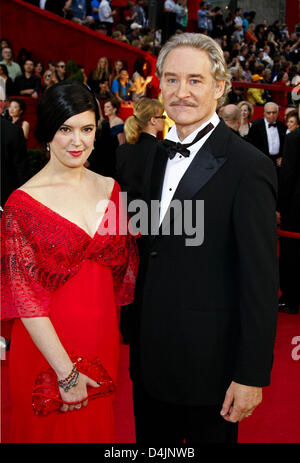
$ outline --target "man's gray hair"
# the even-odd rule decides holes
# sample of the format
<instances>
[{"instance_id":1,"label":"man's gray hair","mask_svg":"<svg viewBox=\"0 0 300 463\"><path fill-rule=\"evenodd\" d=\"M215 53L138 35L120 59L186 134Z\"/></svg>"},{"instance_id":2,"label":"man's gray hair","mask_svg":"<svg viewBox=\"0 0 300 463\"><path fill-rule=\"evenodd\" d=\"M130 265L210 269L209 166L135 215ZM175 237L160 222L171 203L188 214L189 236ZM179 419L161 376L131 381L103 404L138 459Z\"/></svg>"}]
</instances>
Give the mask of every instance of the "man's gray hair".
<instances>
[{"instance_id":1,"label":"man's gray hair","mask_svg":"<svg viewBox=\"0 0 300 463\"><path fill-rule=\"evenodd\" d=\"M223 96L218 99L218 106L221 106L224 102L228 93L231 88L231 75L228 71L225 59L221 48L215 40L206 35L197 33L183 33L181 34L176 34L169 39L162 48L158 56L156 64L156 72L159 78L161 78L163 73L163 66L166 57L171 50L181 47L188 47L193 48L207 52L209 58L211 63L211 73L215 83L222 80L225 80L225 87Z\"/></svg>"},{"instance_id":2,"label":"man's gray hair","mask_svg":"<svg viewBox=\"0 0 300 463\"><path fill-rule=\"evenodd\" d=\"M267 102L264 106L264 111L266 111L267 110L269 106L275 106L278 114L279 112L279 106L274 102Z\"/></svg>"}]
</instances>

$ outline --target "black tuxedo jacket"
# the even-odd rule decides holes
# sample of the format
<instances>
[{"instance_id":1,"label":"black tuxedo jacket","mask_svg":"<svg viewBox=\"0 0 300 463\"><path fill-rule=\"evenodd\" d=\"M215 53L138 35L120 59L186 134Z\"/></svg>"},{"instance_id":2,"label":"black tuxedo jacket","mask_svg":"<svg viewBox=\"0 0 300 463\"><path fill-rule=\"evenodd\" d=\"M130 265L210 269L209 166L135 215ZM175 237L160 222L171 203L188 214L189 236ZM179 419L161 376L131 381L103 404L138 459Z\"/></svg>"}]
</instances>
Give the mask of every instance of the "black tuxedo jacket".
<instances>
[{"instance_id":1,"label":"black tuxedo jacket","mask_svg":"<svg viewBox=\"0 0 300 463\"><path fill-rule=\"evenodd\" d=\"M149 198L149 189L146 193L145 189L149 188L149 182L148 173L152 171L153 161L158 150L164 157L164 153L162 148L156 137L146 133L141 133L140 137L137 143L135 144L126 143L119 146L116 151L116 176L117 180L121 186L123 191L127 192L128 196L128 202L137 199L141 198L146 194Z\"/></svg>"},{"instance_id":2,"label":"black tuxedo jacket","mask_svg":"<svg viewBox=\"0 0 300 463\"><path fill-rule=\"evenodd\" d=\"M277 239L275 211L277 185L275 169L269 159L235 134L221 121L195 157L180 182L173 198L184 204L184 200L191 200L193 221L196 216L196 200L204 200L204 242L198 246L187 246L186 238L190 237L187 233L177 234L172 227L178 219L165 217L163 225L168 219L171 233L167 236L155 235L141 238L140 269L137 282L135 303L128 310L132 318L130 338L130 371L133 380L142 382L150 394L160 400L173 403L191 405L208 405L222 403L227 388L233 380L244 385L264 386L269 384L276 327L278 278L276 249ZM157 151L149 177L150 189L146 188L142 195L148 203L153 199L160 198L167 157Z\"/></svg>"},{"instance_id":3,"label":"black tuxedo jacket","mask_svg":"<svg viewBox=\"0 0 300 463\"><path fill-rule=\"evenodd\" d=\"M278 156L271 156L269 152L269 148L268 144L267 133L265 126L264 117L253 122L250 128L247 139L249 141L257 148L273 160L277 157L281 157L283 152L284 141L286 132L286 127L281 121L277 121L277 127L279 135L280 143L280 151Z\"/></svg>"},{"instance_id":4,"label":"black tuxedo jacket","mask_svg":"<svg viewBox=\"0 0 300 463\"><path fill-rule=\"evenodd\" d=\"M289 231L300 232L300 128L298 128L286 136L283 153L283 158L280 170L279 179L279 188L278 209L281 214L281 227Z\"/></svg>"}]
</instances>

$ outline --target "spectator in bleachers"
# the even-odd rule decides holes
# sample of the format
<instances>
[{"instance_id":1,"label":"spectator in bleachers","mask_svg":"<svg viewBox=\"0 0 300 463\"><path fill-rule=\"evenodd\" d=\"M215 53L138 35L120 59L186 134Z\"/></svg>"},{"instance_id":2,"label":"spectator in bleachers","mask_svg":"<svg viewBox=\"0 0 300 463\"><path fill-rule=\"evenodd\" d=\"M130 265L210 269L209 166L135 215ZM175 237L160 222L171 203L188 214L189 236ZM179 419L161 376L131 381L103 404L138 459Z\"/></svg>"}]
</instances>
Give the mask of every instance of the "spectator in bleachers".
<instances>
[{"instance_id":1,"label":"spectator in bleachers","mask_svg":"<svg viewBox=\"0 0 300 463\"><path fill-rule=\"evenodd\" d=\"M242 21L244 33L245 34L248 29L249 26L249 22L250 16L249 12L244 12L242 19Z\"/></svg>"},{"instance_id":2,"label":"spectator in bleachers","mask_svg":"<svg viewBox=\"0 0 300 463\"><path fill-rule=\"evenodd\" d=\"M3 48L7 48L5 47L11 48L11 45L8 39L4 38L1 38L0 41L0 60L4 59L3 58L2 53Z\"/></svg>"},{"instance_id":3,"label":"spectator in bleachers","mask_svg":"<svg viewBox=\"0 0 300 463\"><path fill-rule=\"evenodd\" d=\"M136 59L133 68L132 82L134 89L133 100L137 100L137 99L146 95L147 88L148 84L152 81L152 76L147 76L147 62L144 57L140 57Z\"/></svg>"},{"instance_id":4,"label":"spectator in bleachers","mask_svg":"<svg viewBox=\"0 0 300 463\"><path fill-rule=\"evenodd\" d=\"M111 89L112 83L112 82L118 78L120 74L121 68L122 70L125 66L125 64L123 60L115 60L113 66L112 72L109 79L109 86Z\"/></svg>"},{"instance_id":5,"label":"spectator in bleachers","mask_svg":"<svg viewBox=\"0 0 300 463\"><path fill-rule=\"evenodd\" d=\"M138 13L135 10L135 3L132 1L128 1L127 3L124 11L123 14L124 22L128 29L130 26L134 21Z\"/></svg>"},{"instance_id":6,"label":"spectator in bleachers","mask_svg":"<svg viewBox=\"0 0 300 463\"><path fill-rule=\"evenodd\" d=\"M20 48L17 58L17 61L21 68L22 72L23 74L24 72L24 65L27 59L32 60L33 60L32 52L30 50L26 50L28 49L21 47L23 48Z\"/></svg>"},{"instance_id":7,"label":"spectator in bleachers","mask_svg":"<svg viewBox=\"0 0 300 463\"><path fill-rule=\"evenodd\" d=\"M65 80L66 76L66 65L64 61L62 60L61 60L57 62L55 67L55 71L58 82Z\"/></svg>"},{"instance_id":8,"label":"spectator in bleachers","mask_svg":"<svg viewBox=\"0 0 300 463\"><path fill-rule=\"evenodd\" d=\"M249 88L247 92L247 97L249 101L253 104L260 105L264 105L266 102L264 98L264 89L256 88ZM259 83L264 79L258 74L254 74L253 76L252 74L252 82Z\"/></svg>"},{"instance_id":9,"label":"spectator in bleachers","mask_svg":"<svg viewBox=\"0 0 300 463\"><path fill-rule=\"evenodd\" d=\"M242 24L235 24L235 30L233 34L233 37L239 42L241 42L242 41L244 37L244 33Z\"/></svg>"},{"instance_id":10,"label":"spectator in bleachers","mask_svg":"<svg viewBox=\"0 0 300 463\"><path fill-rule=\"evenodd\" d=\"M71 3L72 0L47 0L45 4L45 10L47 10L60 16L64 17L66 12L70 7Z\"/></svg>"},{"instance_id":11,"label":"spectator in bleachers","mask_svg":"<svg viewBox=\"0 0 300 463\"><path fill-rule=\"evenodd\" d=\"M197 13L198 19L198 30L200 33L204 33L208 32L208 19L209 13L206 6L206 2L202 1L200 3L199 9Z\"/></svg>"},{"instance_id":12,"label":"spectator in bleachers","mask_svg":"<svg viewBox=\"0 0 300 463\"><path fill-rule=\"evenodd\" d=\"M130 31L127 36L128 39L129 41L131 45L134 40L140 39L142 26L140 26L137 22L133 22L130 27Z\"/></svg>"},{"instance_id":13,"label":"spectator in bleachers","mask_svg":"<svg viewBox=\"0 0 300 463\"><path fill-rule=\"evenodd\" d=\"M14 86L14 84L11 78L9 77L6 65L4 64L0 64L0 78L2 78L5 84L5 91L6 99L7 99L15 93Z\"/></svg>"},{"instance_id":14,"label":"spectator in bleachers","mask_svg":"<svg viewBox=\"0 0 300 463\"><path fill-rule=\"evenodd\" d=\"M239 129L239 133L243 138L247 138L250 128L252 124L250 120L252 117L254 112L253 105L248 101L241 101L237 105L241 112L241 123Z\"/></svg>"},{"instance_id":15,"label":"spectator in bleachers","mask_svg":"<svg viewBox=\"0 0 300 463\"><path fill-rule=\"evenodd\" d=\"M91 0L90 3L90 12L92 19L93 17L94 23L99 23L99 15L98 13L100 2L99 0Z\"/></svg>"},{"instance_id":16,"label":"spectator in bleachers","mask_svg":"<svg viewBox=\"0 0 300 463\"><path fill-rule=\"evenodd\" d=\"M122 103L129 103L132 99L132 84L130 80L129 79L129 75L127 69L123 68L124 69L121 69L119 77L112 82L112 84L111 91L116 100L121 104Z\"/></svg>"},{"instance_id":17,"label":"spectator in bleachers","mask_svg":"<svg viewBox=\"0 0 300 463\"><path fill-rule=\"evenodd\" d=\"M107 57L103 56L98 61L96 70L92 71L89 76L87 83L91 89L99 99L107 99L109 96L109 80L110 74L109 69L109 65Z\"/></svg>"},{"instance_id":18,"label":"spectator in bleachers","mask_svg":"<svg viewBox=\"0 0 300 463\"><path fill-rule=\"evenodd\" d=\"M70 7L74 15L72 19L82 23L87 20L87 9L86 0L72 0L71 3Z\"/></svg>"},{"instance_id":19,"label":"spectator in bleachers","mask_svg":"<svg viewBox=\"0 0 300 463\"><path fill-rule=\"evenodd\" d=\"M52 60L48 62L48 69L53 72L55 72L57 63L55 63L57 62Z\"/></svg>"},{"instance_id":20,"label":"spectator in bleachers","mask_svg":"<svg viewBox=\"0 0 300 463\"><path fill-rule=\"evenodd\" d=\"M243 25L243 13L241 8L236 8L234 12L234 23L237 24Z\"/></svg>"},{"instance_id":21,"label":"spectator in bleachers","mask_svg":"<svg viewBox=\"0 0 300 463\"><path fill-rule=\"evenodd\" d=\"M49 68L44 74L43 77L42 92L43 92L53 85L58 82L57 77L55 71L51 71Z\"/></svg>"},{"instance_id":22,"label":"spectator in bleachers","mask_svg":"<svg viewBox=\"0 0 300 463\"><path fill-rule=\"evenodd\" d=\"M38 98L41 91L41 79L34 75L34 63L31 59L27 59L24 65L24 74L16 77L15 82L15 88L18 95L24 96L28 96L34 98Z\"/></svg>"},{"instance_id":23,"label":"spectator in bleachers","mask_svg":"<svg viewBox=\"0 0 300 463\"><path fill-rule=\"evenodd\" d=\"M12 50L10 47L4 47L2 50L2 58L3 58L0 62L0 64L4 64L6 66L8 73L9 77L11 78L13 82L15 81L16 77L22 75L22 71L20 65L17 63L13 61L13 57Z\"/></svg>"},{"instance_id":24,"label":"spectator in bleachers","mask_svg":"<svg viewBox=\"0 0 300 463\"><path fill-rule=\"evenodd\" d=\"M250 23L247 31L246 32L245 36L246 40L246 43L249 44L252 42L257 43L258 41L257 37L255 35L255 25L254 23Z\"/></svg>"},{"instance_id":25,"label":"spectator in bleachers","mask_svg":"<svg viewBox=\"0 0 300 463\"><path fill-rule=\"evenodd\" d=\"M277 75L275 80L274 83L276 86L280 86L283 90L290 85L288 73L285 71L281 70ZM273 92L273 95L272 100L280 106L286 107L288 103L287 99L287 95L283 92Z\"/></svg>"},{"instance_id":26,"label":"spectator in bleachers","mask_svg":"<svg viewBox=\"0 0 300 463\"><path fill-rule=\"evenodd\" d=\"M120 32L121 36L120 34L119 40L125 43L129 44L129 41L126 35L127 29L125 25L121 23L119 24L117 24L115 28L115 31Z\"/></svg>"},{"instance_id":27,"label":"spectator in bleachers","mask_svg":"<svg viewBox=\"0 0 300 463\"><path fill-rule=\"evenodd\" d=\"M40 61L36 61L35 63L34 70L34 74L41 79L41 84L43 84L44 64Z\"/></svg>"},{"instance_id":28,"label":"spectator in bleachers","mask_svg":"<svg viewBox=\"0 0 300 463\"><path fill-rule=\"evenodd\" d=\"M106 26L107 30L107 35L110 36L112 35L112 29L114 21L114 16L115 16L117 12L115 9L113 11L108 0L101 0L99 7L98 13L99 17L99 21Z\"/></svg>"},{"instance_id":29,"label":"spectator in bleachers","mask_svg":"<svg viewBox=\"0 0 300 463\"><path fill-rule=\"evenodd\" d=\"M26 110L26 104L22 99L18 98L12 98L9 102L9 106L8 110L11 122L16 125L22 128L24 135L25 139L29 139L28 138L30 127L30 125L28 121L24 120L24 114Z\"/></svg>"},{"instance_id":30,"label":"spectator in bleachers","mask_svg":"<svg viewBox=\"0 0 300 463\"><path fill-rule=\"evenodd\" d=\"M136 13L136 15L134 19L134 22L138 23L142 28L145 28L147 25L147 20L145 11L144 6L145 3L144 0L137 0L136 4L134 8L134 13Z\"/></svg>"}]
</instances>

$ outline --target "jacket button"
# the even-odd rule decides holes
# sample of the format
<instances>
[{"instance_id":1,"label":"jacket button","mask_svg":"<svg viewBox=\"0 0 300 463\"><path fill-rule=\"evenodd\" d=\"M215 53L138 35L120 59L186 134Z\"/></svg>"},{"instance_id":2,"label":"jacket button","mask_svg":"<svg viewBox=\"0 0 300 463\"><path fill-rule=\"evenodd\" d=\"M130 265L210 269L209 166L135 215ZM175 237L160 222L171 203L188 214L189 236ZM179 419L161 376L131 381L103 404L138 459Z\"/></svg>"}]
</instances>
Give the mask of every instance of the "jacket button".
<instances>
[{"instance_id":1,"label":"jacket button","mask_svg":"<svg viewBox=\"0 0 300 463\"><path fill-rule=\"evenodd\" d=\"M156 257L158 253L156 252L158 251L151 251L150 254L151 257Z\"/></svg>"}]
</instances>

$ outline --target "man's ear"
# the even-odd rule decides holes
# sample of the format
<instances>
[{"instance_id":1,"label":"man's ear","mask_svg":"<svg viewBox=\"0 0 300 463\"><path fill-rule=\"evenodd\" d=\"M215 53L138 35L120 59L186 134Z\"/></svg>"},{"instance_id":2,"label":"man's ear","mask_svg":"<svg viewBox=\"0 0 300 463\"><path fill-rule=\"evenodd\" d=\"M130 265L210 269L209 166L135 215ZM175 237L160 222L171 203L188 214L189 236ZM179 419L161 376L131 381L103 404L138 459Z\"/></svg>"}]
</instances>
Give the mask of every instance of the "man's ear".
<instances>
[{"instance_id":1,"label":"man's ear","mask_svg":"<svg viewBox=\"0 0 300 463\"><path fill-rule=\"evenodd\" d=\"M221 81L217 81L215 85L215 95L216 99L218 99L222 97L224 93L225 89L225 81L223 80L219 80Z\"/></svg>"}]
</instances>

